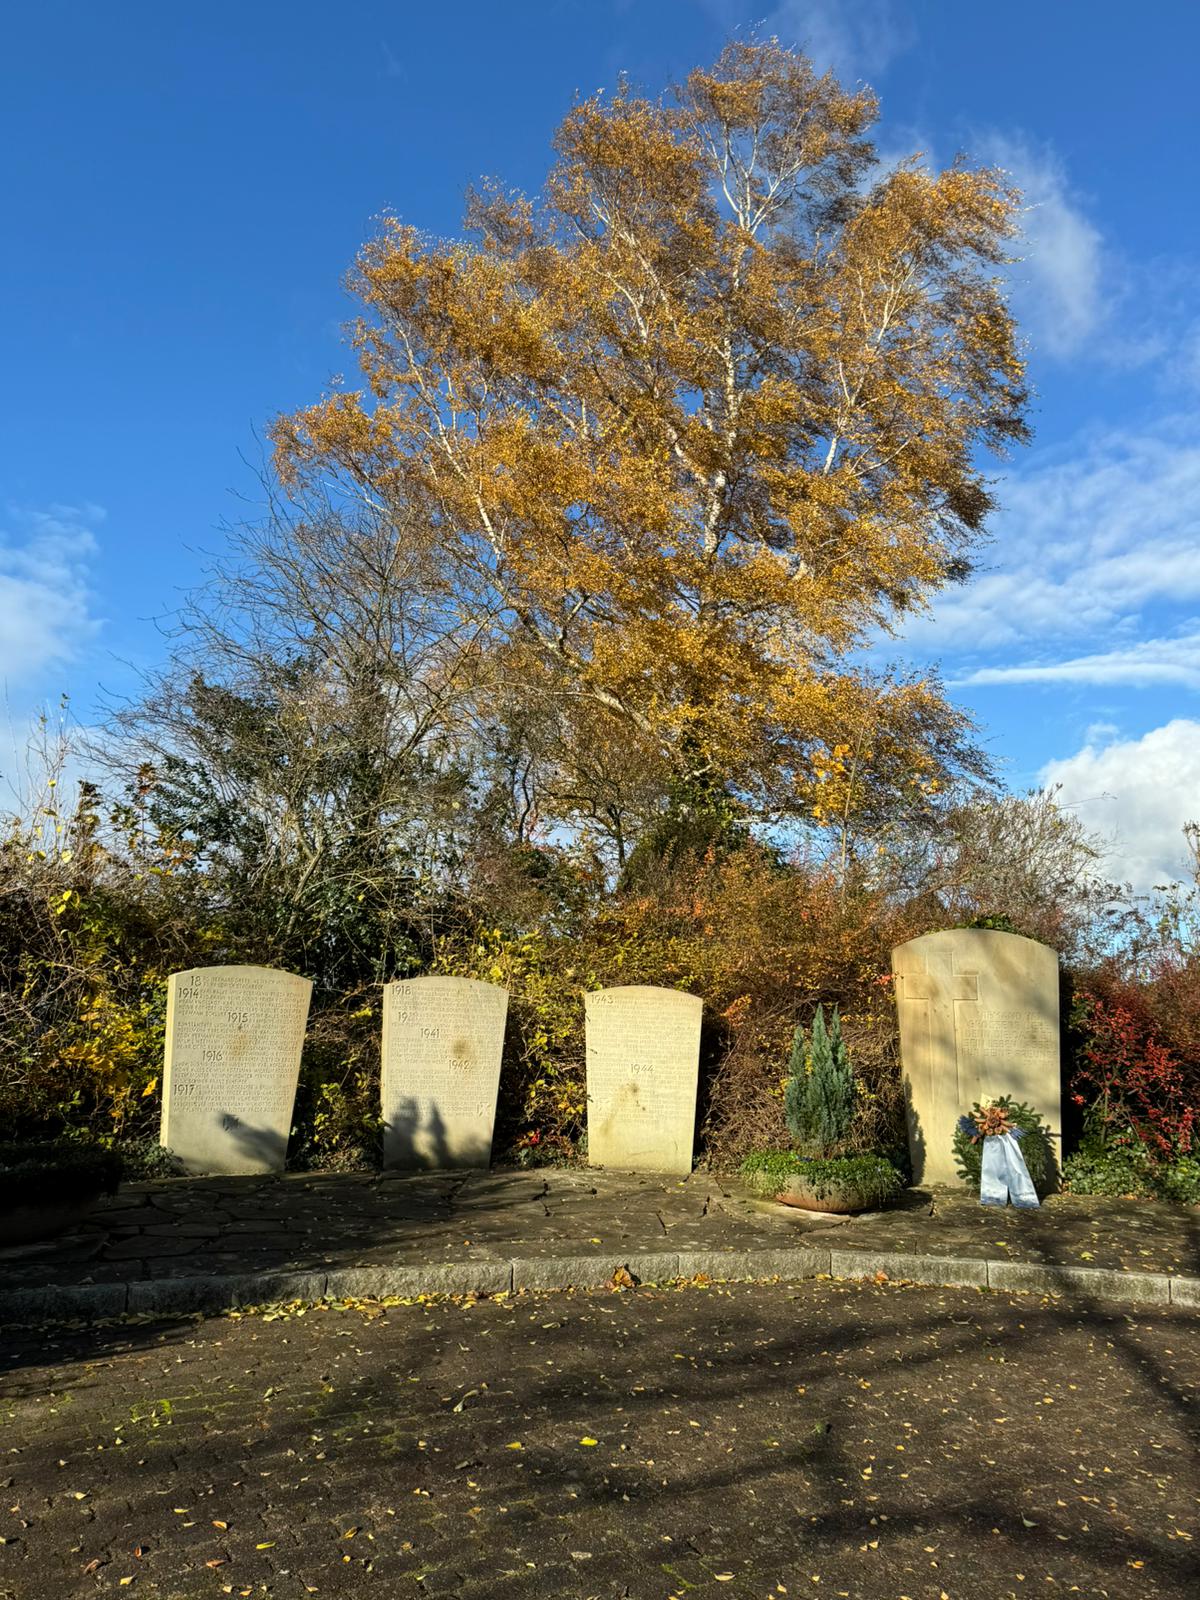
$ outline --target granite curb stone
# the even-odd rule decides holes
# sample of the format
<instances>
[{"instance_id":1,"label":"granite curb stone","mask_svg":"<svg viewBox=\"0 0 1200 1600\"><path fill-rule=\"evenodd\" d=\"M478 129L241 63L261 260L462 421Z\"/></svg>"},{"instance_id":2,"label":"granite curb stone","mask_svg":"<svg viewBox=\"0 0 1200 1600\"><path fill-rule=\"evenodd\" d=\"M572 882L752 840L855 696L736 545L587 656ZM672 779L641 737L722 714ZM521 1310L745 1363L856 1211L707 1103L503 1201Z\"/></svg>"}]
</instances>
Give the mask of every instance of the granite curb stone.
<instances>
[{"instance_id":1,"label":"granite curb stone","mask_svg":"<svg viewBox=\"0 0 1200 1600\"><path fill-rule=\"evenodd\" d=\"M1171 1300L1170 1279L1165 1274L1129 1273L1107 1269L1050 1265L1009 1261L988 1261L988 1287L1001 1291L1056 1293L1072 1290L1097 1298L1129 1300L1144 1304L1167 1305Z\"/></svg>"},{"instance_id":2,"label":"granite curb stone","mask_svg":"<svg viewBox=\"0 0 1200 1600\"><path fill-rule=\"evenodd\" d=\"M287 1300L314 1302L327 1298L376 1298L424 1294L499 1294L521 1289L561 1290L602 1286L623 1265L641 1282L660 1282L703 1275L717 1281L809 1278L822 1275L863 1280L878 1275L941 1287L986 1287L995 1291L1065 1295L1093 1301L1113 1300L1200 1310L1200 1278L981 1259L860 1251L796 1249L573 1255L424 1265L339 1268L326 1272L276 1272L205 1275L101 1284L31 1286L0 1293L0 1323L18 1325L79 1319L98 1320L127 1314L194 1314Z\"/></svg>"},{"instance_id":3,"label":"granite curb stone","mask_svg":"<svg viewBox=\"0 0 1200 1600\"><path fill-rule=\"evenodd\" d=\"M679 1254L680 1275L687 1277L704 1275L718 1281L730 1281L776 1277L802 1278L830 1274L830 1251L801 1247L768 1250L750 1249L722 1251L686 1251Z\"/></svg>"},{"instance_id":4,"label":"granite curb stone","mask_svg":"<svg viewBox=\"0 0 1200 1600\"><path fill-rule=\"evenodd\" d=\"M325 1298L374 1298L431 1294L508 1293L512 1288L513 1266L508 1260L472 1260L463 1262L414 1266L391 1266L338 1268L328 1272L325 1281Z\"/></svg>"},{"instance_id":5,"label":"granite curb stone","mask_svg":"<svg viewBox=\"0 0 1200 1600\"><path fill-rule=\"evenodd\" d=\"M988 1287L989 1262L985 1259L933 1256L889 1252L832 1250L830 1254L830 1271L834 1277L853 1278L873 1277L880 1272L893 1279L903 1279L940 1286Z\"/></svg>"},{"instance_id":6,"label":"granite curb stone","mask_svg":"<svg viewBox=\"0 0 1200 1600\"><path fill-rule=\"evenodd\" d=\"M326 1279L323 1273L295 1273L264 1272L258 1273L218 1274L135 1281L128 1285L128 1311L132 1313L154 1313L173 1314L216 1311L280 1300L313 1300L323 1298L326 1292Z\"/></svg>"},{"instance_id":7,"label":"granite curb stone","mask_svg":"<svg viewBox=\"0 0 1200 1600\"><path fill-rule=\"evenodd\" d=\"M31 1286L0 1293L0 1323L30 1324L45 1321L82 1319L93 1320L122 1316L126 1312L129 1284L120 1282L111 1284L89 1284L74 1286L55 1285Z\"/></svg>"},{"instance_id":8,"label":"granite curb stone","mask_svg":"<svg viewBox=\"0 0 1200 1600\"><path fill-rule=\"evenodd\" d=\"M599 1287L610 1281L615 1271L624 1266L640 1282L661 1282L681 1275L681 1257L676 1253L635 1253L617 1257L596 1255L562 1256L513 1260L511 1264L513 1290Z\"/></svg>"}]
</instances>

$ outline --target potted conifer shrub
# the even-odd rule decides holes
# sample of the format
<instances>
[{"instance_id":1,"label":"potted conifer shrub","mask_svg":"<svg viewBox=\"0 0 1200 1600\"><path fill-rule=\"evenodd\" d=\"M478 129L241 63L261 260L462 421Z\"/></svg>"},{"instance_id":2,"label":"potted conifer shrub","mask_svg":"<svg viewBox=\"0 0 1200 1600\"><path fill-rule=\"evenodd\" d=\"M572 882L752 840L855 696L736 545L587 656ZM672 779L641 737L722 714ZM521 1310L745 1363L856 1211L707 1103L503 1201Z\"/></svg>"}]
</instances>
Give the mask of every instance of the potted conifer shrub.
<instances>
[{"instance_id":1,"label":"potted conifer shrub","mask_svg":"<svg viewBox=\"0 0 1200 1600\"><path fill-rule=\"evenodd\" d=\"M822 1006L814 1014L810 1039L800 1025L795 1031L784 1098L785 1115L793 1149L752 1152L742 1164L741 1173L750 1188L778 1202L816 1211L851 1213L879 1208L895 1199L903 1188L900 1177L892 1163L882 1156L845 1153L855 1109L856 1085L836 1006L827 1030Z\"/></svg>"}]
</instances>

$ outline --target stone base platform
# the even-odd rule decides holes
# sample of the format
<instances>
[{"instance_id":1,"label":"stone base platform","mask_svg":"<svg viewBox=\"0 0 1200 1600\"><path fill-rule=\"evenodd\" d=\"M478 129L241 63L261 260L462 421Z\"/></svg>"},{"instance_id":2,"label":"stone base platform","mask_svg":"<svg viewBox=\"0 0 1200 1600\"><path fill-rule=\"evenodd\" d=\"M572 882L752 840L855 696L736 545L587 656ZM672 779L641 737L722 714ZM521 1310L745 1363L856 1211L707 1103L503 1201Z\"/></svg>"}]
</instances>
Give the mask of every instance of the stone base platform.
<instances>
[{"instance_id":1,"label":"stone base platform","mask_svg":"<svg viewBox=\"0 0 1200 1600\"><path fill-rule=\"evenodd\" d=\"M581 1169L497 1170L410 1175L383 1173L168 1180L126 1184L74 1231L44 1244L0 1251L0 1320L16 1323L148 1313L174 1314L285 1300L600 1286L622 1265L641 1281L658 1282L704 1274L715 1280L883 1276L920 1282L1067 1295L1082 1303L1105 1299L1200 1308L1200 1209L1131 1201L1055 1195L1037 1212L984 1208L964 1189L912 1190L896 1209L851 1219L824 1218L755 1200L735 1179L700 1171L684 1179Z\"/></svg>"}]
</instances>

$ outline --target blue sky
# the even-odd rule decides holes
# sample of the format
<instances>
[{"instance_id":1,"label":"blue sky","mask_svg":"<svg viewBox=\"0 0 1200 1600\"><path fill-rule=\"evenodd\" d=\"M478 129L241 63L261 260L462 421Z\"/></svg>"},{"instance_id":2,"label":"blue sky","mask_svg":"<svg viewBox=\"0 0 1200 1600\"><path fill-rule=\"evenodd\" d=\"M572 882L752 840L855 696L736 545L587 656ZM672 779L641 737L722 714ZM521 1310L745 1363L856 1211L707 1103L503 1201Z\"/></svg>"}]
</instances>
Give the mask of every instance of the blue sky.
<instances>
[{"instance_id":1,"label":"blue sky","mask_svg":"<svg viewBox=\"0 0 1200 1600\"><path fill-rule=\"evenodd\" d=\"M179 7L128 0L113 6L47 0L9 15L0 74L0 178L8 243L0 262L0 678L7 722L19 732L35 708L67 691L80 722L95 717L100 687L121 694L163 650L157 626L257 492L258 433L274 414L315 398L349 364L339 331L351 309L340 280L383 209L439 234L457 230L465 186L484 173L532 190L545 173L550 135L576 94L611 85L622 70L653 90L713 57L735 29L774 32L882 96L881 152L946 162L958 151L1006 166L1026 191L1025 239L1012 282L1037 392L1034 444L1004 467L985 572L948 596L894 648L898 659L939 662L1014 788L1049 779L1113 842L1113 868L1146 885L1182 862L1181 822L1200 813L1200 215L1200 121L1194 82L1200 10L1191 0L1162 0L1140 11L1111 0L964 6L933 0L786 0L551 0L419 5L298 0Z\"/></svg>"}]
</instances>

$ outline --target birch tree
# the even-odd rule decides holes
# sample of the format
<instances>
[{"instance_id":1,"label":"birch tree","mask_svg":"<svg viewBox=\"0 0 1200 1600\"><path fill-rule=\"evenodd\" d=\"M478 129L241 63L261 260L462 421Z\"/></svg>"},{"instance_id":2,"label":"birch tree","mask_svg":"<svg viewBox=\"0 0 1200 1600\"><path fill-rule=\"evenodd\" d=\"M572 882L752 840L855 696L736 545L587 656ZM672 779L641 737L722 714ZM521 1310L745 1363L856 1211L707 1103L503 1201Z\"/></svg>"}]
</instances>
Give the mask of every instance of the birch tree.
<instances>
[{"instance_id":1,"label":"birch tree","mask_svg":"<svg viewBox=\"0 0 1200 1600\"><path fill-rule=\"evenodd\" d=\"M934 789L973 758L968 723L929 676L863 672L860 652L968 570L991 504L984 458L1025 438L1025 374L999 274L1019 198L1002 173L961 163L932 174L915 159L880 173L869 138L877 104L774 43L733 45L668 96L651 100L626 85L578 104L556 133L554 163L536 200L486 185L470 197L463 238L437 241L392 216L363 248L349 281L362 306L351 335L362 379L275 423L276 468L290 493L319 486L398 524L438 568L461 626L483 636L502 682L594 721L597 747L624 741L642 768L660 761L679 778L721 782L756 814L791 812L847 831L847 801L825 814L830 771L852 758L854 805L864 813Z\"/></svg>"}]
</instances>

